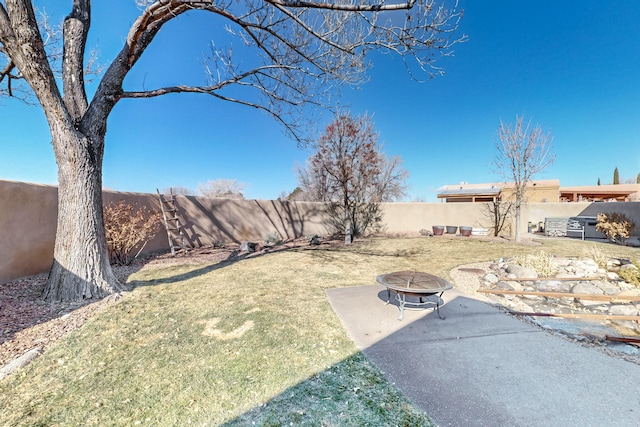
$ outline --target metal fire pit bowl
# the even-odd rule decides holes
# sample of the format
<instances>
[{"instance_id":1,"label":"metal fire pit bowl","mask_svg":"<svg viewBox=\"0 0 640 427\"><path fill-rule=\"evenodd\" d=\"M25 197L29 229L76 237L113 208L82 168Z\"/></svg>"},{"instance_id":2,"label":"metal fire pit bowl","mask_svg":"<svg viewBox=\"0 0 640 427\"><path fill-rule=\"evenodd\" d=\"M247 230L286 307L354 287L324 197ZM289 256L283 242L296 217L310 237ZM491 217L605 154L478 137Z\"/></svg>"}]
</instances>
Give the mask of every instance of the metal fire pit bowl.
<instances>
[{"instance_id":1,"label":"metal fire pit bowl","mask_svg":"<svg viewBox=\"0 0 640 427\"><path fill-rule=\"evenodd\" d=\"M397 293L395 297L399 304L400 313L398 319L402 321L406 305L411 308L419 308L434 304L436 312L440 318L444 320L444 318L439 311L440 303L442 294L447 290L452 289L452 284L446 280L428 273L411 271L400 271L377 276L376 281L387 288L388 297L387 304L390 303L391 291ZM435 301L425 298L434 295L438 295ZM407 300L408 296L418 300Z\"/></svg>"}]
</instances>

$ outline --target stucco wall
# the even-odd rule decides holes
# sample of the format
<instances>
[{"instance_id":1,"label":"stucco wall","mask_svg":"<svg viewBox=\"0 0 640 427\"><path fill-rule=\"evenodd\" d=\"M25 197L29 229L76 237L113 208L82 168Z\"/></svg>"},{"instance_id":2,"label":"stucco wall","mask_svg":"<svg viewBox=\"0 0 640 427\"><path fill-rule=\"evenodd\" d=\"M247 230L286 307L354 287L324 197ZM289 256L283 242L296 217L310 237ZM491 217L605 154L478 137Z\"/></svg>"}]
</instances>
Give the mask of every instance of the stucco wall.
<instances>
[{"instance_id":1,"label":"stucco wall","mask_svg":"<svg viewBox=\"0 0 640 427\"><path fill-rule=\"evenodd\" d=\"M274 231L284 238L292 238L312 234L327 235L321 203L242 200L229 200L187 196L177 196L176 204L183 223L189 246L196 247L209 245L217 241L225 243L238 243L244 240L261 241ZM57 187L0 180L0 229L4 244L0 246L0 284L13 279L47 272L52 264L57 216ZM147 206L152 212L160 212L160 205L157 194L128 193L105 191L102 196L106 205L121 200L140 206ZM169 250L166 230L162 226L155 238L146 245L144 252L165 251Z\"/></svg>"},{"instance_id":2,"label":"stucco wall","mask_svg":"<svg viewBox=\"0 0 640 427\"><path fill-rule=\"evenodd\" d=\"M322 203L243 200L229 200L187 196L177 196L178 212L183 221L188 243L193 247L209 245L217 241L228 243L238 243L245 240L258 241L265 239L270 233L276 232L284 238L293 238L313 234L324 235L328 234ZM3 237L0 247L0 284L16 278L47 272L52 263L57 213L57 187L6 181L0 181L0 231ZM489 227L491 223L482 204L476 203L390 203L382 205L383 213L384 231L388 233L415 234L422 229L430 229L434 225ZM547 217L595 216L600 212L623 212L637 224L634 235L640 235L640 202L618 203L585 203L548 203L530 204L523 207L522 216L522 232L526 232L529 220L536 225ZM105 204L121 200L147 206L153 211L160 212L160 205L156 194L104 192ZM145 252L169 250L166 233L162 227L158 235L145 247Z\"/></svg>"},{"instance_id":3,"label":"stucco wall","mask_svg":"<svg viewBox=\"0 0 640 427\"><path fill-rule=\"evenodd\" d=\"M45 272L51 267L53 256L53 244L55 236L57 213L57 188L51 186L27 184L14 182L0 181L0 232L2 236L2 243L0 247L0 284L17 277L24 277Z\"/></svg>"}]
</instances>

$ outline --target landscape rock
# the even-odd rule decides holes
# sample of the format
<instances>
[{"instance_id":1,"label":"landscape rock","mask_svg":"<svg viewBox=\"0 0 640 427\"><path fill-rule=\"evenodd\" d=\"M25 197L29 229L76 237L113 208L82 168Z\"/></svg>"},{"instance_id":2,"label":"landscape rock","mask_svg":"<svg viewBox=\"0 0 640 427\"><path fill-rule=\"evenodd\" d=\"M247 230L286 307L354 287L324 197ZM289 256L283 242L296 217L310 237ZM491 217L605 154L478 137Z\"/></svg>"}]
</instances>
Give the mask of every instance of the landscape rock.
<instances>
[{"instance_id":1,"label":"landscape rock","mask_svg":"<svg viewBox=\"0 0 640 427\"><path fill-rule=\"evenodd\" d=\"M613 258L608 260L606 267L608 271L618 271L621 265L621 263L619 259Z\"/></svg>"},{"instance_id":2,"label":"landscape rock","mask_svg":"<svg viewBox=\"0 0 640 427\"><path fill-rule=\"evenodd\" d=\"M591 281L591 284L601 289L605 295L615 295L619 293L621 289L617 286L613 285L613 284L603 280L593 280L595 281Z\"/></svg>"},{"instance_id":3,"label":"landscape rock","mask_svg":"<svg viewBox=\"0 0 640 427\"><path fill-rule=\"evenodd\" d=\"M516 282L514 282L498 281L495 285L495 289L503 290L512 291L516 290L511 284Z\"/></svg>"},{"instance_id":4,"label":"landscape rock","mask_svg":"<svg viewBox=\"0 0 640 427\"><path fill-rule=\"evenodd\" d=\"M18 369L22 368L28 364L34 359L41 354L41 348L35 348L28 351L22 355L6 365L0 368L0 380L11 374Z\"/></svg>"},{"instance_id":5,"label":"landscape rock","mask_svg":"<svg viewBox=\"0 0 640 427\"><path fill-rule=\"evenodd\" d=\"M547 281L543 281L539 282L537 289L542 292L570 292L572 286L570 282L562 281L556 281L551 280Z\"/></svg>"},{"instance_id":6,"label":"landscape rock","mask_svg":"<svg viewBox=\"0 0 640 427\"><path fill-rule=\"evenodd\" d=\"M521 266L517 264L509 264L507 268L506 267L506 272L515 276L514 278L537 278L538 274L535 269Z\"/></svg>"},{"instance_id":7,"label":"landscape rock","mask_svg":"<svg viewBox=\"0 0 640 427\"><path fill-rule=\"evenodd\" d=\"M243 241L245 242L241 242L240 249L240 251L250 252L254 252L257 250L258 244L254 242L253 242Z\"/></svg>"},{"instance_id":8,"label":"landscape rock","mask_svg":"<svg viewBox=\"0 0 640 427\"><path fill-rule=\"evenodd\" d=\"M617 273L613 272L607 272L606 274L608 279L611 281L617 281L621 280L619 275Z\"/></svg>"},{"instance_id":9,"label":"landscape rock","mask_svg":"<svg viewBox=\"0 0 640 427\"><path fill-rule=\"evenodd\" d=\"M609 314L613 315L634 316L638 315L638 308L631 304L617 304L615 305L611 305L608 310Z\"/></svg>"},{"instance_id":10,"label":"landscape rock","mask_svg":"<svg viewBox=\"0 0 640 427\"><path fill-rule=\"evenodd\" d=\"M603 290L596 286L591 283L585 282L579 282L571 289L571 293L578 294L600 295L604 294ZM577 302L581 305L585 307L594 307L602 305L602 301L596 301L585 299L577 299Z\"/></svg>"},{"instance_id":11,"label":"landscape rock","mask_svg":"<svg viewBox=\"0 0 640 427\"><path fill-rule=\"evenodd\" d=\"M483 278L485 281L491 284L495 284L498 283L499 279L498 278L495 274L489 273L490 274L486 274Z\"/></svg>"}]
</instances>

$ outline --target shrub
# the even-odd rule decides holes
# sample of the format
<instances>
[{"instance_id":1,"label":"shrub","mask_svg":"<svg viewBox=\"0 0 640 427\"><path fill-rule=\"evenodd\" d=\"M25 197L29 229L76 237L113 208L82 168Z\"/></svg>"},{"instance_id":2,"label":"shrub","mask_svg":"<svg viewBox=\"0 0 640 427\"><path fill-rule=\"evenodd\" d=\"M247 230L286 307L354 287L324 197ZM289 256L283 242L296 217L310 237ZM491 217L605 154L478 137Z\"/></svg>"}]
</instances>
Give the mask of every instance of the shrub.
<instances>
[{"instance_id":1,"label":"shrub","mask_svg":"<svg viewBox=\"0 0 640 427\"><path fill-rule=\"evenodd\" d=\"M603 268L607 266L607 262L611 257L610 255L594 244L594 245L584 248L582 252L584 257L592 259L597 263L599 267Z\"/></svg>"},{"instance_id":2,"label":"shrub","mask_svg":"<svg viewBox=\"0 0 640 427\"><path fill-rule=\"evenodd\" d=\"M270 233L269 233L265 239L265 243L270 244L268 243L275 244L280 244L284 241L282 237L278 231L274 231Z\"/></svg>"},{"instance_id":3,"label":"shrub","mask_svg":"<svg viewBox=\"0 0 640 427\"><path fill-rule=\"evenodd\" d=\"M612 241L619 244L625 244L630 235L631 230L635 227L635 224L622 213L612 212L614 213L599 213L597 216L597 221L596 230L603 233Z\"/></svg>"},{"instance_id":4,"label":"shrub","mask_svg":"<svg viewBox=\"0 0 640 427\"><path fill-rule=\"evenodd\" d=\"M531 268L535 269L539 276L544 277L548 277L555 273L555 268L552 262L550 257L547 253L543 251L539 251L538 253L532 254L528 254L514 257L514 260L520 265L524 267Z\"/></svg>"},{"instance_id":5,"label":"shrub","mask_svg":"<svg viewBox=\"0 0 640 427\"><path fill-rule=\"evenodd\" d=\"M129 204L122 200L117 203L111 203L105 206L104 211L104 219L108 250L111 262L120 265L127 265L138 256L148 241L152 239L160 227L160 213L150 213L147 208L143 206L138 208L133 204ZM133 258L129 257L133 249L139 247L139 250Z\"/></svg>"},{"instance_id":6,"label":"shrub","mask_svg":"<svg viewBox=\"0 0 640 427\"><path fill-rule=\"evenodd\" d=\"M631 263L638 268L634 268L622 269L617 272L620 277L627 283L635 285L636 287L640 287L640 263L636 260Z\"/></svg>"}]
</instances>

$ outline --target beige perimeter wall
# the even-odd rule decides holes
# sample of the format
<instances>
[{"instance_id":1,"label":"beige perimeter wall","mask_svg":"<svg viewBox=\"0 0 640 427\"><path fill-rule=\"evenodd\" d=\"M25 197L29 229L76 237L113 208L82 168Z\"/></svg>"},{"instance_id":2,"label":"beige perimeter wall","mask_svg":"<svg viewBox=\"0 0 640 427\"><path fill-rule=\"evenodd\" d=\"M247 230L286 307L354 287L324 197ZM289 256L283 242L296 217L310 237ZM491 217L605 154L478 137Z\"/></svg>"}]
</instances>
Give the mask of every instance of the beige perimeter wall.
<instances>
[{"instance_id":1,"label":"beige perimeter wall","mask_svg":"<svg viewBox=\"0 0 640 427\"><path fill-rule=\"evenodd\" d=\"M282 238L289 239L313 234L326 235L331 232L325 227L326 219L321 203L244 200L229 200L187 196L177 196L178 212L183 221L188 243L191 247L208 246L215 242L230 243L239 243L243 241L262 241L271 233L277 232ZM0 284L18 278L47 272L52 264L57 214L57 187L0 180L0 228L3 243L0 247ZM432 225L488 227L492 224L487 218L483 205L476 203L391 203L383 205L384 219L384 232L394 234L417 234L420 229L431 229ZM640 225L640 202L622 203L546 203L530 204L523 208L522 221L523 232L527 232L527 222L544 222L545 217L594 216L599 212L623 212L636 223ZM160 212L160 205L156 194L107 192L103 193L105 204L121 200L147 206L154 211ZM145 248L145 252L168 251L168 244L166 234L163 228ZM638 235L640 226L635 228L634 235Z\"/></svg>"}]
</instances>

